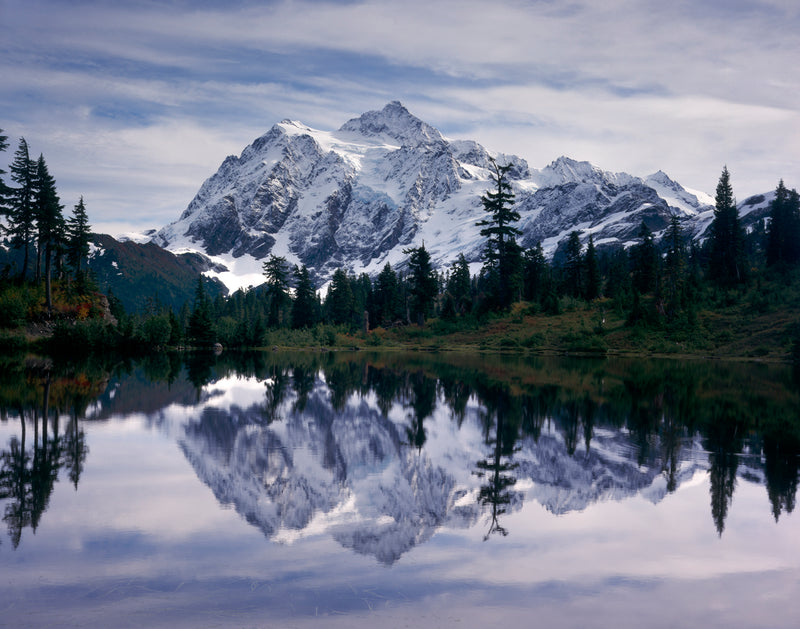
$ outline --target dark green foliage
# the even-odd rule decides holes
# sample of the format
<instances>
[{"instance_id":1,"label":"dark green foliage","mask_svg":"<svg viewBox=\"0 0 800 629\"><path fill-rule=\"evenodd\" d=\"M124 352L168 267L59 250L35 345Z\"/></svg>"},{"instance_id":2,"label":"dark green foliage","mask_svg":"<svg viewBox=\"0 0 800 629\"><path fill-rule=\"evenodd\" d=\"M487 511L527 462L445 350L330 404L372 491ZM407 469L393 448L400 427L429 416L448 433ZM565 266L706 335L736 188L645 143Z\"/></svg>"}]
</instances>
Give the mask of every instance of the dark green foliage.
<instances>
[{"instance_id":1,"label":"dark green foliage","mask_svg":"<svg viewBox=\"0 0 800 629\"><path fill-rule=\"evenodd\" d=\"M387 327L404 318L403 305L401 297L399 281L397 275L388 262L376 278L373 288L372 312L372 327Z\"/></svg>"},{"instance_id":2,"label":"dark green foliage","mask_svg":"<svg viewBox=\"0 0 800 629\"><path fill-rule=\"evenodd\" d=\"M212 345L216 342L216 333L211 311L211 304L205 290L203 278L199 277L197 281L194 304L188 323L187 334L189 340L192 345L199 347L208 347Z\"/></svg>"},{"instance_id":3,"label":"dark green foliage","mask_svg":"<svg viewBox=\"0 0 800 629\"><path fill-rule=\"evenodd\" d=\"M46 289L46 306L48 311L52 311L51 270L55 248L63 241L64 223L60 201L56 192L55 181L48 171L44 158L41 154L36 165L36 182L34 198L34 212L36 219L38 234L37 281L39 277L39 258L44 257L44 274Z\"/></svg>"},{"instance_id":4,"label":"dark green foliage","mask_svg":"<svg viewBox=\"0 0 800 629\"><path fill-rule=\"evenodd\" d=\"M537 243L537 245L525 252L523 294L526 300L544 305L545 297L553 290L551 268L544 255L541 243Z\"/></svg>"},{"instance_id":5,"label":"dark green foliage","mask_svg":"<svg viewBox=\"0 0 800 629\"><path fill-rule=\"evenodd\" d=\"M423 243L420 247L403 250L409 257L409 275L408 279L409 291L409 312L411 320L421 325L432 314L434 301L438 293L438 284L436 275L432 267L430 256Z\"/></svg>"},{"instance_id":6,"label":"dark green foliage","mask_svg":"<svg viewBox=\"0 0 800 629\"><path fill-rule=\"evenodd\" d=\"M167 344L172 347L177 347L182 345L184 340L184 327L181 321L172 309L168 309L168 320L170 328Z\"/></svg>"},{"instance_id":7,"label":"dark green foliage","mask_svg":"<svg viewBox=\"0 0 800 629\"><path fill-rule=\"evenodd\" d=\"M12 190L8 219L7 231L11 238L12 248L23 250L23 261L20 276L22 280L26 280L29 268L30 249L33 241L35 228L34 200L35 186L35 164L30 158L27 142L21 137L13 162L10 166L11 180L17 184Z\"/></svg>"},{"instance_id":8,"label":"dark green foliage","mask_svg":"<svg viewBox=\"0 0 800 629\"><path fill-rule=\"evenodd\" d=\"M790 268L800 263L800 196L795 189L789 191L781 180L776 190L775 197L770 205L770 216L767 231L766 261L769 266Z\"/></svg>"},{"instance_id":9,"label":"dark green foliage","mask_svg":"<svg viewBox=\"0 0 800 629\"><path fill-rule=\"evenodd\" d=\"M287 323L287 309L290 303L288 275L288 266L285 258L271 254L263 265L263 269L266 280L266 288L270 301L267 325L271 327L279 327Z\"/></svg>"},{"instance_id":10,"label":"dark green foliage","mask_svg":"<svg viewBox=\"0 0 800 629\"><path fill-rule=\"evenodd\" d=\"M484 262L484 273L489 301L494 308L507 308L519 294L523 281L522 252L515 239L521 232L513 224L520 220L520 215L513 207L515 197L507 177L512 164L500 165L490 157L491 169L490 175L496 189L488 191L481 199L484 210L491 216L476 223L481 229L480 234L488 239L483 252Z\"/></svg>"},{"instance_id":11,"label":"dark green foliage","mask_svg":"<svg viewBox=\"0 0 800 629\"><path fill-rule=\"evenodd\" d=\"M600 295L601 289L601 280L599 264L593 240L593 236L590 234L584 259L585 275L586 278L584 296L587 301L591 301L595 299Z\"/></svg>"},{"instance_id":12,"label":"dark green foliage","mask_svg":"<svg viewBox=\"0 0 800 629\"><path fill-rule=\"evenodd\" d=\"M65 321L56 322L49 344L51 350L57 353L78 354L85 355L95 351L101 351L117 347L119 342L118 331L111 326L101 320L91 318L91 320L71 322Z\"/></svg>"},{"instance_id":13,"label":"dark green foliage","mask_svg":"<svg viewBox=\"0 0 800 629\"><path fill-rule=\"evenodd\" d=\"M710 227L709 256L709 276L722 287L731 287L745 282L744 234L740 224L739 217L727 167L724 167L716 190L714 218Z\"/></svg>"},{"instance_id":14,"label":"dark green foliage","mask_svg":"<svg viewBox=\"0 0 800 629\"><path fill-rule=\"evenodd\" d=\"M469 265L463 253L461 253L451 267L451 271L446 284L447 292L451 299L454 312L464 314L471 310L472 303L471 280Z\"/></svg>"},{"instance_id":15,"label":"dark green foliage","mask_svg":"<svg viewBox=\"0 0 800 629\"><path fill-rule=\"evenodd\" d=\"M303 266L294 268L294 275L296 284L295 289L295 297L292 304L291 315L291 324L293 329L308 328L316 324L318 317L318 302L314 288L307 268L304 264Z\"/></svg>"},{"instance_id":16,"label":"dark green foliage","mask_svg":"<svg viewBox=\"0 0 800 629\"><path fill-rule=\"evenodd\" d=\"M115 295L113 291L109 290L107 296L109 304L109 309L112 316L119 320L123 317L126 313L124 306L119 298ZM188 319L188 313L187 316Z\"/></svg>"},{"instance_id":17,"label":"dark green foliage","mask_svg":"<svg viewBox=\"0 0 800 629\"><path fill-rule=\"evenodd\" d=\"M604 254L601 259L601 268L605 269L606 280L603 295L618 302L627 302L632 289L629 253L624 249L618 248Z\"/></svg>"},{"instance_id":18,"label":"dark green foliage","mask_svg":"<svg viewBox=\"0 0 800 629\"><path fill-rule=\"evenodd\" d=\"M91 228L88 222L88 216L82 195L77 205L75 205L72 216L67 219L66 228L66 249L68 261L78 278L82 277L82 263L89 253L90 232Z\"/></svg>"},{"instance_id":19,"label":"dark green foliage","mask_svg":"<svg viewBox=\"0 0 800 629\"><path fill-rule=\"evenodd\" d=\"M565 258L563 270L564 278L564 292L568 295L574 297L579 297L582 293L582 269L583 265L582 252L582 247L579 236L579 232L573 230L568 237L565 252Z\"/></svg>"},{"instance_id":20,"label":"dark green foliage","mask_svg":"<svg viewBox=\"0 0 800 629\"><path fill-rule=\"evenodd\" d=\"M162 348L167 346L173 334L170 318L168 314L160 314L146 318L142 324L141 330L144 344L149 347L156 348Z\"/></svg>"},{"instance_id":21,"label":"dark green foliage","mask_svg":"<svg viewBox=\"0 0 800 629\"><path fill-rule=\"evenodd\" d=\"M440 316L444 321L454 321L457 317L457 312L454 298L450 292L446 292L444 296Z\"/></svg>"},{"instance_id":22,"label":"dark green foliage","mask_svg":"<svg viewBox=\"0 0 800 629\"><path fill-rule=\"evenodd\" d=\"M353 315L352 324L355 329L368 329L369 325L369 309L372 304L374 295L373 294L372 283L369 277L366 273L362 273L356 278L351 276L351 287L353 294Z\"/></svg>"},{"instance_id":23,"label":"dark green foliage","mask_svg":"<svg viewBox=\"0 0 800 629\"><path fill-rule=\"evenodd\" d=\"M2 176L6 174L5 169L0 168L0 216L5 215L8 210L12 191L5 183ZM3 133L3 129L0 129L0 153L5 152L8 147L8 137ZM0 227L0 233L2 233L2 229Z\"/></svg>"},{"instance_id":24,"label":"dark green foliage","mask_svg":"<svg viewBox=\"0 0 800 629\"><path fill-rule=\"evenodd\" d=\"M639 236L640 242L631 249L632 273L632 284L634 289L641 294L647 294L656 290L658 279L658 273L659 259L652 232L643 221L640 226Z\"/></svg>"},{"instance_id":25,"label":"dark green foliage","mask_svg":"<svg viewBox=\"0 0 800 629\"><path fill-rule=\"evenodd\" d=\"M334 273L330 284L325 302L325 308L327 320L334 325L351 325L355 316L354 309L355 302L350 279L347 274L343 269L337 269Z\"/></svg>"},{"instance_id":26,"label":"dark green foliage","mask_svg":"<svg viewBox=\"0 0 800 629\"><path fill-rule=\"evenodd\" d=\"M18 286L7 283L0 287L0 327L8 328L12 328L24 325L26 323L29 310L34 306L38 299L38 293L27 285Z\"/></svg>"},{"instance_id":27,"label":"dark green foliage","mask_svg":"<svg viewBox=\"0 0 800 629\"><path fill-rule=\"evenodd\" d=\"M666 304L666 311L668 318L673 319L686 303L687 295L686 273L687 263L686 250L681 225L677 216L673 215L670 220L670 224L665 237L666 253L664 267L664 296Z\"/></svg>"}]
</instances>

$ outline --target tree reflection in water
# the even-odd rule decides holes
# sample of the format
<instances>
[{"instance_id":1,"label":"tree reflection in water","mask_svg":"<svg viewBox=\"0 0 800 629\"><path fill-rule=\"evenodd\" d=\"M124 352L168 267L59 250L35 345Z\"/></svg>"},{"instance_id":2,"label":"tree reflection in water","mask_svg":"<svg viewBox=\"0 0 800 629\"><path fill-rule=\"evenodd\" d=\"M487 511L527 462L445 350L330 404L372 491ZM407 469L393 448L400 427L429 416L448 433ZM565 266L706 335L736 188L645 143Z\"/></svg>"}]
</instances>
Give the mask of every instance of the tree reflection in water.
<instances>
[{"instance_id":1,"label":"tree reflection in water","mask_svg":"<svg viewBox=\"0 0 800 629\"><path fill-rule=\"evenodd\" d=\"M421 479L453 494L437 496L442 505L428 514L420 503L413 525L427 532L413 534L404 515L387 508L396 522L392 535L410 535L400 546L406 549L431 534L468 495L426 456L432 422L445 413L456 431L475 421L481 430L483 454L466 463L476 483L472 500L490 522L485 537L509 535L502 517L536 496L535 488L550 487L562 493L557 509L584 509L593 495L618 487L619 496L649 487L660 474L666 494L675 491L690 470L708 470L712 523L721 536L741 474L765 484L775 521L795 508L800 447L800 395L789 370L776 366L730 365L680 362L586 361L523 357L430 356L422 354L307 354L285 355L279 353L160 355L139 364L60 368L38 365L4 370L0 382L1 421L19 424L0 454L0 498L12 545L18 547L25 528L37 529L62 469L76 490L89 453L83 428L87 407L99 400L94 417L105 420L145 402L149 417L176 402L201 409L186 438L211 440L228 457L236 446L276 448L272 463L267 452L253 459L281 470L279 482L305 492L314 490L288 475L297 473L289 451L273 433L237 435L249 425L263 431L303 420L312 451L321 453L320 467L332 473L331 482L345 486L357 465L343 449L372 448L384 466L397 456L413 490L421 492ZM234 375L263 382L264 396L253 409L238 409L235 420L229 411L204 402L215 381ZM342 441L341 421L362 431L368 445ZM115 387L128 393L114 397L104 389L112 371ZM289 503L280 507L304 523L312 514L298 514ZM354 534L339 533L341 539L356 545ZM520 478L535 490L517 490ZM596 485L591 491L575 486L584 482ZM278 496L278 486L261 489ZM390 553L383 560L394 561L398 555Z\"/></svg>"},{"instance_id":2,"label":"tree reflection in water","mask_svg":"<svg viewBox=\"0 0 800 629\"><path fill-rule=\"evenodd\" d=\"M28 526L35 533L47 508L61 468L65 468L70 482L77 489L88 450L80 420L88 404L98 393L105 380L92 382L83 374L54 374L50 364L42 363L18 371L21 388L17 389L11 406L4 405L3 420L8 421L14 414L19 422L19 435L11 436L6 449L0 451L0 500L5 500L3 520L6 524L13 547L17 548L21 542L23 530ZM69 413L69 420L63 435L59 424L62 412ZM31 425L34 433L29 435Z\"/></svg>"}]
</instances>

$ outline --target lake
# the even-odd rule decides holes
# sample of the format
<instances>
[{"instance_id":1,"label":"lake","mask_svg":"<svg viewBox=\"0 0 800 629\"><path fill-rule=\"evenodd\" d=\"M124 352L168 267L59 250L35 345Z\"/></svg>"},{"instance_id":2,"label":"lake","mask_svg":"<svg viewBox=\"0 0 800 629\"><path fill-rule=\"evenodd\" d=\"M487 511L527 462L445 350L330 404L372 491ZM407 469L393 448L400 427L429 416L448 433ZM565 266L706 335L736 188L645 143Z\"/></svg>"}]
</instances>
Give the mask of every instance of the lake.
<instances>
[{"instance_id":1,"label":"lake","mask_svg":"<svg viewBox=\"0 0 800 629\"><path fill-rule=\"evenodd\" d=\"M408 353L262 353L235 355L155 355L138 362L51 362L40 359L8 359L0 365L0 625L24 627L495 627L796 627L800 613L800 528L795 508L800 447L800 388L796 374L786 366L719 362Z\"/></svg>"}]
</instances>

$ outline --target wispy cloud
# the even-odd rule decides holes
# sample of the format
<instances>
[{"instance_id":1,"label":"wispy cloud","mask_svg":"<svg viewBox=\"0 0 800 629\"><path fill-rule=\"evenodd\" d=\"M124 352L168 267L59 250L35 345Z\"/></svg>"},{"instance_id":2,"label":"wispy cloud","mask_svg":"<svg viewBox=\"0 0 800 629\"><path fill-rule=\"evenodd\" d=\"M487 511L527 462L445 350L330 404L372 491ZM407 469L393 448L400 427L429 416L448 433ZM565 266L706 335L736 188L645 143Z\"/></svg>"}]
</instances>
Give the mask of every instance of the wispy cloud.
<instances>
[{"instance_id":1,"label":"wispy cloud","mask_svg":"<svg viewBox=\"0 0 800 629\"><path fill-rule=\"evenodd\" d=\"M476 0L313 2L73 2L0 0L4 36L0 44L0 126L13 138L24 135L46 157L67 205L83 193L98 225L160 226L176 218L201 184L229 153L236 153L280 119L290 117L321 128L336 128L350 117L400 98L413 112L451 136L473 138L495 150L518 153L538 168L561 154L593 161L604 168L643 174L662 168L687 186L712 190L724 162L730 167L739 197L773 188L780 176L799 186L800 107L796 101L800 88L800 8L791 0L695 2L509 0L488 4Z\"/></svg>"}]
</instances>

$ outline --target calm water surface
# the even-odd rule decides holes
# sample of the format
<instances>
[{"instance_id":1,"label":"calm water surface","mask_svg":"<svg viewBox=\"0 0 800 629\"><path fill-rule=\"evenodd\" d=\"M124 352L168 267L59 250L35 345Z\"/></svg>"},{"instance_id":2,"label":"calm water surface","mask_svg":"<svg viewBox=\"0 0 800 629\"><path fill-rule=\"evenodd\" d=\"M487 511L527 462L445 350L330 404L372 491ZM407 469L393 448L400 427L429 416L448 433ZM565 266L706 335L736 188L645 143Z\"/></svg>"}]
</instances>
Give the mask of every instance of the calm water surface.
<instances>
[{"instance_id":1,"label":"calm water surface","mask_svg":"<svg viewBox=\"0 0 800 629\"><path fill-rule=\"evenodd\" d=\"M0 382L0 625L22 627L575 627L796 627L800 613L800 528L795 512L800 444L800 386L791 371L780 366L616 360L600 361L512 357L343 354L264 354L241 356L157 357L138 363L45 365L36 360L4 362Z\"/></svg>"}]
</instances>

